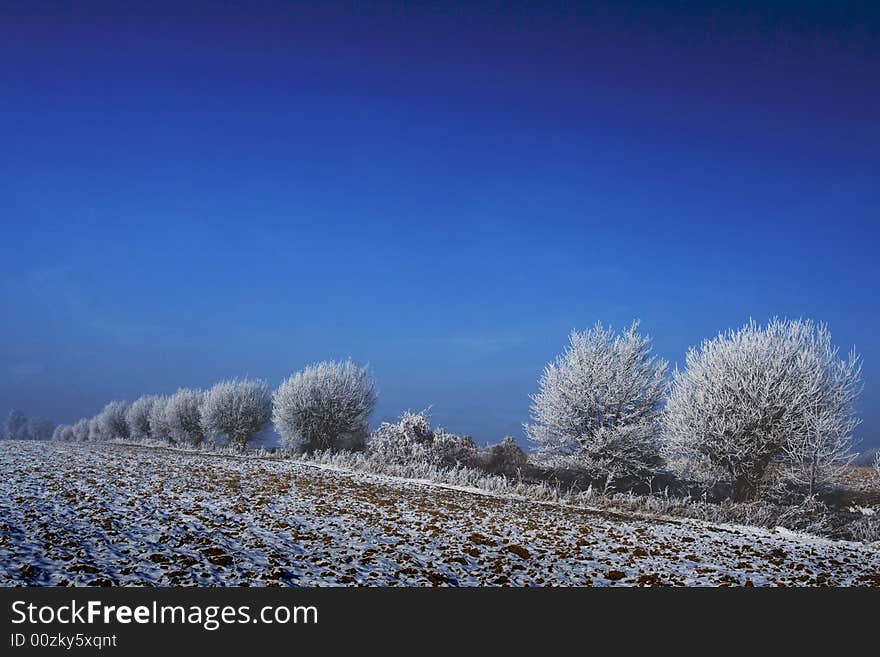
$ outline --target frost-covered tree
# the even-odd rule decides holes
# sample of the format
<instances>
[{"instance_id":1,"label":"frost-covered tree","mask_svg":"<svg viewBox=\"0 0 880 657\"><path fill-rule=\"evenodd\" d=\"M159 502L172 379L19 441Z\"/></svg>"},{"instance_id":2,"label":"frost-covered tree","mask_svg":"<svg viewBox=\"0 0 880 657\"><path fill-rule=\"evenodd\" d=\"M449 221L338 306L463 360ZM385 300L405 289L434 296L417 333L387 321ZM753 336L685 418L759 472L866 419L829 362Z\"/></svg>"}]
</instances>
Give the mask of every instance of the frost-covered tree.
<instances>
[{"instance_id":1,"label":"frost-covered tree","mask_svg":"<svg viewBox=\"0 0 880 657\"><path fill-rule=\"evenodd\" d=\"M154 440L162 440L171 441L170 430L165 411L167 406L168 396L158 396L155 397L148 413L149 435Z\"/></svg>"},{"instance_id":2,"label":"frost-covered tree","mask_svg":"<svg viewBox=\"0 0 880 657\"><path fill-rule=\"evenodd\" d=\"M75 440L81 442L85 442L91 439L95 439L91 436L92 421L84 418L79 420L71 427L72 437Z\"/></svg>"},{"instance_id":3,"label":"frost-covered tree","mask_svg":"<svg viewBox=\"0 0 880 657\"><path fill-rule=\"evenodd\" d=\"M55 442L60 442L64 440L64 434L69 425L57 425L54 430L50 439Z\"/></svg>"},{"instance_id":4,"label":"frost-covered tree","mask_svg":"<svg viewBox=\"0 0 880 657\"><path fill-rule=\"evenodd\" d=\"M50 440L56 427L52 421L42 418L35 418L30 421L29 428L29 435L32 440L42 440L46 441Z\"/></svg>"},{"instance_id":5,"label":"frost-covered tree","mask_svg":"<svg viewBox=\"0 0 880 657\"><path fill-rule=\"evenodd\" d=\"M539 454L561 464L576 464L592 474L606 479L607 483L621 477L646 475L659 465L659 412L667 387L665 376L667 363L652 356L650 338L638 334L638 322L634 322L626 332L618 334L600 324L584 332L571 332L569 345L563 354L545 368L539 383L539 392L532 396L532 423L525 426L528 437L536 443Z\"/></svg>"},{"instance_id":6,"label":"frost-covered tree","mask_svg":"<svg viewBox=\"0 0 880 657\"><path fill-rule=\"evenodd\" d=\"M257 434L265 429L271 417L272 409L272 398L265 381L248 379L222 381L216 384L206 393L202 410L202 424L206 436L225 436L231 444L241 449Z\"/></svg>"},{"instance_id":7,"label":"frost-covered tree","mask_svg":"<svg viewBox=\"0 0 880 657\"><path fill-rule=\"evenodd\" d=\"M126 415L126 419L129 429L129 434L132 439L139 440L146 440L151 437L150 416L150 412L158 398L154 395L145 395L135 400L128 408Z\"/></svg>"},{"instance_id":8,"label":"frost-covered tree","mask_svg":"<svg viewBox=\"0 0 880 657\"><path fill-rule=\"evenodd\" d=\"M764 328L752 321L738 330L728 332L703 342L699 349L691 348L686 357L686 370L675 373L671 392L664 414L669 451L692 455L694 461L703 463L708 476L731 485L735 499L753 498L772 461L781 461L785 472L812 493L828 482L840 466L848 461L852 428L856 425L853 404L860 388L860 358L854 353L841 360L826 326L811 321L774 319Z\"/></svg>"},{"instance_id":9,"label":"frost-covered tree","mask_svg":"<svg viewBox=\"0 0 880 657\"><path fill-rule=\"evenodd\" d=\"M24 440L28 438L28 424L25 414L19 409L14 408L10 410L4 428L4 437L8 439L19 440Z\"/></svg>"},{"instance_id":10,"label":"frost-covered tree","mask_svg":"<svg viewBox=\"0 0 880 657\"><path fill-rule=\"evenodd\" d=\"M363 448L369 431L368 423L377 401L376 383L367 366L360 366L350 360L343 362L323 362L312 365L293 375L282 383L274 393L272 418L276 429L287 444L305 451L351 449Z\"/></svg>"},{"instance_id":11,"label":"frost-covered tree","mask_svg":"<svg viewBox=\"0 0 880 657\"><path fill-rule=\"evenodd\" d=\"M106 405L98 416L101 432L109 439L128 439L130 435L127 419L128 403L121 401L112 401Z\"/></svg>"},{"instance_id":12,"label":"frost-covered tree","mask_svg":"<svg viewBox=\"0 0 880 657\"><path fill-rule=\"evenodd\" d=\"M85 440L92 442L98 442L106 440L112 437L104 432L102 422L101 422L100 414L92 418L87 420L86 423L87 432Z\"/></svg>"},{"instance_id":13,"label":"frost-covered tree","mask_svg":"<svg viewBox=\"0 0 880 657\"><path fill-rule=\"evenodd\" d=\"M171 439L176 443L194 446L200 445L205 440L205 433L201 423L201 410L205 396L202 391L182 388L168 398L165 407L165 418Z\"/></svg>"},{"instance_id":14,"label":"frost-covered tree","mask_svg":"<svg viewBox=\"0 0 880 657\"><path fill-rule=\"evenodd\" d=\"M501 443L488 446L480 453L480 467L491 474L497 474L509 477L517 476L527 464L528 460L527 455L511 436L506 436Z\"/></svg>"},{"instance_id":15,"label":"frost-covered tree","mask_svg":"<svg viewBox=\"0 0 880 657\"><path fill-rule=\"evenodd\" d=\"M450 468L456 466L473 466L477 463L478 455L475 442L468 436L460 436L450 433L442 428L431 429L427 410L416 414L407 410L396 423L383 422L369 438L368 449L371 454L388 463L404 464L409 463L429 463L441 467Z\"/></svg>"}]
</instances>

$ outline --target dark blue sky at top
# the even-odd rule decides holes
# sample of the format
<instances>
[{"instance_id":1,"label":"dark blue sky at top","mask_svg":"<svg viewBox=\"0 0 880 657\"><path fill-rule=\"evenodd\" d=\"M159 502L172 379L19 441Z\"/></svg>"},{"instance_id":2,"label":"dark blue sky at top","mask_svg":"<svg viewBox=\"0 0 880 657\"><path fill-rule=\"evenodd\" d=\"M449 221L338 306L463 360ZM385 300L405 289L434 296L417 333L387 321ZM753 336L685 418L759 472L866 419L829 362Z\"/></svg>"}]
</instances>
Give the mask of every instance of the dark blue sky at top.
<instances>
[{"instance_id":1,"label":"dark blue sky at top","mask_svg":"<svg viewBox=\"0 0 880 657\"><path fill-rule=\"evenodd\" d=\"M484 442L521 431L541 368L563 348L569 331L602 321L621 328L637 317L670 363L682 363L687 347L730 327L776 315L826 320L843 351L855 345L865 358L860 439L880 443L880 304L877 299L880 190L880 13L876 5L749 3L403 3L84 3L28 1L0 3L0 304L0 404L66 422L95 413L106 401L246 375L264 377L272 385L313 360L349 357L372 364L382 392L375 422L431 405L435 422Z\"/></svg>"}]
</instances>

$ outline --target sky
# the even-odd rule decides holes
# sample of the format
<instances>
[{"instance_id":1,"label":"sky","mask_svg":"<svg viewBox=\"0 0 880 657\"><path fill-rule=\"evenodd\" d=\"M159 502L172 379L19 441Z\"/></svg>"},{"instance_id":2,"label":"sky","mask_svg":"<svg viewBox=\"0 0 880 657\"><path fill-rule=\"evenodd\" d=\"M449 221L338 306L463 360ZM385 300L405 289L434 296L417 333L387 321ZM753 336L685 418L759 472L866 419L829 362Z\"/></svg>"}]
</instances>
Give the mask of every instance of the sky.
<instances>
[{"instance_id":1,"label":"sky","mask_svg":"<svg viewBox=\"0 0 880 657\"><path fill-rule=\"evenodd\" d=\"M209 385L228 377L262 377L273 386L311 362L349 357L372 366L381 394L373 424L430 406L434 422L484 443L522 432L542 368L564 348L569 332L602 322L622 329L637 317L659 356L682 366L688 347L753 318L806 317L828 323L841 351L856 347L864 358L859 437L863 446L880 445L880 251L880 7L875 3L534 3L56 2L3 0L0 11L0 406L67 423L96 413L106 401Z\"/></svg>"}]
</instances>

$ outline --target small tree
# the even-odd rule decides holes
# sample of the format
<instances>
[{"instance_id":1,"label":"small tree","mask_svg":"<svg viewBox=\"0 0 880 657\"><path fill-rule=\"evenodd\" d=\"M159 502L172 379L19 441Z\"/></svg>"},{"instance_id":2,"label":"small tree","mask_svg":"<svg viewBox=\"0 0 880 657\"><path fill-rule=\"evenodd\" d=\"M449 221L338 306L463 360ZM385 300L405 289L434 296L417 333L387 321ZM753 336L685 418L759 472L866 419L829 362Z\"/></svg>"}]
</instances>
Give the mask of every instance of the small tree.
<instances>
[{"instance_id":1,"label":"small tree","mask_svg":"<svg viewBox=\"0 0 880 657\"><path fill-rule=\"evenodd\" d=\"M25 414L19 409L10 409L5 425L4 432L4 437L8 439L19 440L23 440L28 438L28 424Z\"/></svg>"},{"instance_id":2,"label":"small tree","mask_svg":"<svg viewBox=\"0 0 880 657\"><path fill-rule=\"evenodd\" d=\"M563 464L573 463L586 468L592 475L606 478L606 484L621 476L645 476L659 465L658 419L661 403L666 391L666 362L652 357L649 338L638 335L638 321L624 333L617 335L600 324L582 333L572 332L569 346L562 355L546 367L541 378L539 392L532 397L532 423L525 426L527 436L537 444L539 453Z\"/></svg>"},{"instance_id":3,"label":"small tree","mask_svg":"<svg viewBox=\"0 0 880 657\"><path fill-rule=\"evenodd\" d=\"M244 379L224 381L216 384L206 393L202 411L202 425L206 435L225 436L231 444L242 450L255 435L265 429L271 417L272 407L271 395L265 382L261 380Z\"/></svg>"},{"instance_id":4,"label":"small tree","mask_svg":"<svg viewBox=\"0 0 880 657\"><path fill-rule=\"evenodd\" d=\"M150 413L157 399L156 395L145 395L135 400L129 407L126 414L126 419L129 429L129 434L132 439L139 440L148 440L151 436Z\"/></svg>"},{"instance_id":5,"label":"small tree","mask_svg":"<svg viewBox=\"0 0 880 657\"><path fill-rule=\"evenodd\" d=\"M56 428L54 423L49 420L42 418L35 418L30 421L29 430L30 439L37 440L47 441L51 439Z\"/></svg>"},{"instance_id":6,"label":"small tree","mask_svg":"<svg viewBox=\"0 0 880 657\"><path fill-rule=\"evenodd\" d=\"M854 352L845 360L839 360L827 327L809 321L773 319L765 328L752 322L738 330L724 333L688 351L685 370L674 374L672 389L664 415L669 450L693 456L695 461L704 463L709 476L731 485L735 500L753 498L769 466L774 459L783 463L783 471L813 494L849 459L850 436L856 421L852 407L860 386L860 359Z\"/></svg>"},{"instance_id":7,"label":"small tree","mask_svg":"<svg viewBox=\"0 0 880 657\"><path fill-rule=\"evenodd\" d=\"M127 403L122 401L112 401L106 405L98 416L101 432L109 439L128 439L130 436L129 426L127 420L127 414L129 407Z\"/></svg>"},{"instance_id":8,"label":"small tree","mask_svg":"<svg viewBox=\"0 0 880 657\"><path fill-rule=\"evenodd\" d=\"M168 424L165 411L167 406L168 396L159 396L155 398L148 415L148 421L150 428L150 437L154 440L163 440L171 442L170 428Z\"/></svg>"},{"instance_id":9,"label":"small tree","mask_svg":"<svg viewBox=\"0 0 880 657\"><path fill-rule=\"evenodd\" d=\"M55 442L60 442L65 440L65 432L69 425L57 425L54 430L50 439Z\"/></svg>"},{"instance_id":10,"label":"small tree","mask_svg":"<svg viewBox=\"0 0 880 657\"><path fill-rule=\"evenodd\" d=\"M368 423L377 401L376 382L366 365L362 367L349 360L344 362L322 362L308 367L283 381L273 396L273 419L276 429L287 444L305 451L363 448L368 434Z\"/></svg>"},{"instance_id":11,"label":"small tree","mask_svg":"<svg viewBox=\"0 0 880 657\"><path fill-rule=\"evenodd\" d=\"M168 398L165 407L165 418L171 438L175 443L184 444L195 446L199 445L204 441L205 435L201 422L201 410L204 400L204 392L185 388L179 390Z\"/></svg>"}]
</instances>

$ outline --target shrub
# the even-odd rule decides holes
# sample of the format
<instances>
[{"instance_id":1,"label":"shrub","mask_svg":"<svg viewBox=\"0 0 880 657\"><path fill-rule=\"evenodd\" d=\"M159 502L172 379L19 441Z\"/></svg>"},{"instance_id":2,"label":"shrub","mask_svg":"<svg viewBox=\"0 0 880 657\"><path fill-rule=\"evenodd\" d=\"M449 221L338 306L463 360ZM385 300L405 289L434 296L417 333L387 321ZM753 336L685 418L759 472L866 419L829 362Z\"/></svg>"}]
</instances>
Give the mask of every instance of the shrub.
<instances>
[{"instance_id":1,"label":"shrub","mask_svg":"<svg viewBox=\"0 0 880 657\"><path fill-rule=\"evenodd\" d=\"M200 445L204 440L205 434L201 421L201 410L204 400L204 395L202 391L182 388L168 398L165 406L164 415L171 439L176 443L194 446Z\"/></svg>"},{"instance_id":2,"label":"shrub","mask_svg":"<svg viewBox=\"0 0 880 657\"><path fill-rule=\"evenodd\" d=\"M651 356L650 339L637 334L638 322L634 322L625 333L617 335L600 324L582 333L571 332L569 345L563 354L545 368L541 378L539 392L532 397L532 423L525 426L527 434L537 445L539 454L562 465L572 464L583 468L592 475L610 481L620 477L645 476L659 466L658 421L661 403L667 388L665 377L666 363Z\"/></svg>"},{"instance_id":3,"label":"shrub","mask_svg":"<svg viewBox=\"0 0 880 657\"><path fill-rule=\"evenodd\" d=\"M216 384L206 393L202 413L202 425L206 435L225 436L231 444L242 450L254 436L265 428L271 417L272 400L266 383L261 380L242 379L224 381Z\"/></svg>"},{"instance_id":4,"label":"shrub","mask_svg":"<svg viewBox=\"0 0 880 657\"><path fill-rule=\"evenodd\" d=\"M128 424L130 437L136 440L148 440L151 436L150 413L157 399L155 395L146 395L139 398L132 403L128 409L126 416L126 420Z\"/></svg>"},{"instance_id":5,"label":"shrub","mask_svg":"<svg viewBox=\"0 0 880 657\"><path fill-rule=\"evenodd\" d=\"M514 438L506 436L501 443L488 446L481 452L479 460L479 467L490 474L503 475L507 477L517 476L528 463L528 456L516 442Z\"/></svg>"},{"instance_id":6,"label":"shrub","mask_svg":"<svg viewBox=\"0 0 880 657\"><path fill-rule=\"evenodd\" d=\"M440 467L471 466L477 462L477 448L471 437L454 435L441 428L431 430L427 411L416 413L406 411L397 423L382 423L376 431L371 435L368 446L370 453L387 463L403 464L417 462L432 464Z\"/></svg>"},{"instance_id":7,"label":"shrub","mask_svg":"<svg viewBox=\"0 0 880 657\"><path fill-rule=\"evenodd\" d=\"M359 366L349 360L344 362L322 362L308 367L285 380L274 393L272 418L276 429L286 444L306 452L363 448L368 432L368 422L377 401L376 383L367 366Z\"/></svg>"},{"instance_id":8,"label":"shrub","mask_svg":"<svg viewBox=\"0 0 880 657\"><path fill-rule=\"evenodd\" d=\"M98 416L101 433L109 439L128 439L130 435L128 423L126 417L128 409L128 403L121 401L112 401L106 405Z\"/></svg>"},{"instance_id":9,"label":"shrub","mask_svg":"<svg viewBox=\"0 0 880 657\"><path fill-rule=\"evenodd\" d=\"M847 360L839 360L827 327L807 321L773 320L765 328L752 323L703 342L699 350L693 348L687 353L685 371L676 372L664 416L669 451L692 456L707 473L708 478L722 481L731 487L735 500L754 498L772 460L782 461L784 476L804 486L809 495L828 483L842 464L848 463L851 432L856 423L852 406L859 389L860 370L859 359L853 352Z\"/></svg>"}]
</instances>

